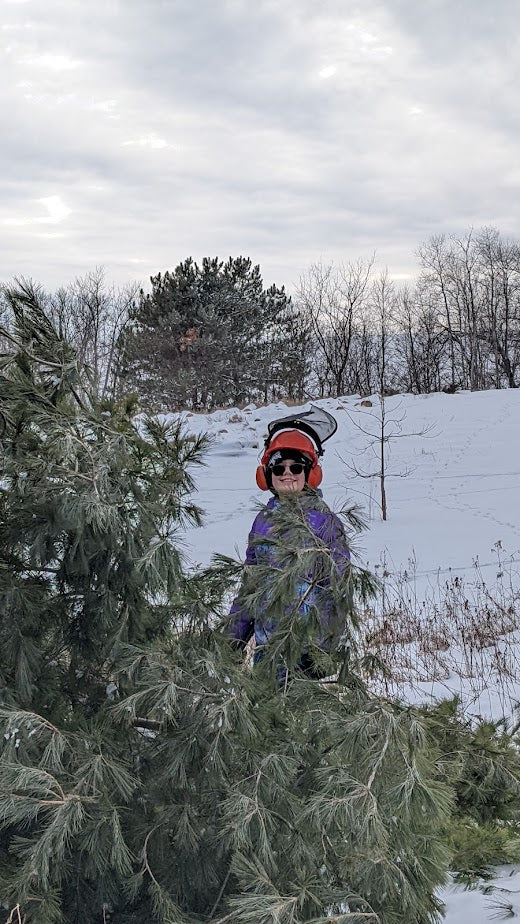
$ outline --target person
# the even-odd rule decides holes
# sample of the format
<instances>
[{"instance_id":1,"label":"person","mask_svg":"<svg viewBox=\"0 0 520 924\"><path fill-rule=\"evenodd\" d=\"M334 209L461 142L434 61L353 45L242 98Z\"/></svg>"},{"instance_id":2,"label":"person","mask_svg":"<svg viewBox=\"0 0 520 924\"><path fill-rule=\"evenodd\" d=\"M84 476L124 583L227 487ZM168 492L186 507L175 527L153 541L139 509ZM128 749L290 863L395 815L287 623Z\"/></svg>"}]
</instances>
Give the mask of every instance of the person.
<instances>
[{"instance_id":1,"label":"person","mask_svg":"<svg viewBox=\"0 0 520 924\"><path fill-rule=\"evenodd\" d=\"M254 635L255 641L254 663L258 664L264 657L286 613L293 612L305 623L314 621L317 631L308 633L292 669L316 679L327 675L331 669L319 665L319 652L334 651L342 635L352 602L348 579L350 571L350 552L342 523L323 500L319 486L323 477L318 455L323 453L319 437L311 438L312 429L306 426L306 432L295 428L284 430L269 438L257 474L257 484L263 490L270 490L273 496L256 516L249 534L243 583L229 613L229 631L236 647L243 648ZM338 595L333 591L342 584L343 590L341 613L338 610ZM277 647L280 663L287 662L286 653L283 644ZM306 547L309 551L294 568L297 552Z\"/></svg>"}]
</instances>

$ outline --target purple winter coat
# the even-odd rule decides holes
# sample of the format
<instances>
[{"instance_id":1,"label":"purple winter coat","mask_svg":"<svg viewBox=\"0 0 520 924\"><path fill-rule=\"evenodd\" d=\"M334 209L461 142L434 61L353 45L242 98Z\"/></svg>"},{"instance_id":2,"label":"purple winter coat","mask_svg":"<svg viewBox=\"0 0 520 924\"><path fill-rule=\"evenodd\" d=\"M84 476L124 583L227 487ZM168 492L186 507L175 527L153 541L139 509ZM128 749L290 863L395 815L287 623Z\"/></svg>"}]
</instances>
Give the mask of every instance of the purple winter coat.
<instances>
[{"instance_id":1,"label":"purple winter coat","mask_svg":"<svg viewBox=\"0 0 520 924\"><path fill-rule=\"evenodd\" d=\"M304 491L300 500L307 522L316 538L330 550L332 559L341 574L350 565L350 554L345 533L341 521L325 504L319 491ZM324 631L316 643L325 649L330 648L332 637L340 634L344 620L335 612L328 582L324 581L310 589L311 575L302 574L295 586L295 600L303 600L298 609L303 618L311 607L317 607ZM276 545L272 542L262 542L263 538L267 540L273 527L273 512L279 509L282 502L274 495L256 517L249 535L245 566L253 566L258 564L279 569L276 557ZM264 646L275 628L274 623L268 619L262 619L261 615L249 613L241 601L239 593L230 610L230 634L238 642L246 643L254 633L257 646ZM265 594L268 599L269 590L267 585Z\"/></svg>"}]
</instances>

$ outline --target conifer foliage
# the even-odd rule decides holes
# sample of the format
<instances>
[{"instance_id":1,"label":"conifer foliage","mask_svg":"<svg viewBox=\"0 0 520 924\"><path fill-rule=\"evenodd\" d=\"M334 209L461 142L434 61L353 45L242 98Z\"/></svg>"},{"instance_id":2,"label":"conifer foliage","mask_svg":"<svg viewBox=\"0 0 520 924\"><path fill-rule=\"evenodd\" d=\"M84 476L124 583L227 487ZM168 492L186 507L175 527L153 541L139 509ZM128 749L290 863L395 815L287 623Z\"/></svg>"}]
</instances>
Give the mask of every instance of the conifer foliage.
<instances>
[{"instance_id":1,"label":"conifer foliage","mask_svg":"<svg viewBox=\"0 0 520 924\"><path fill-rule=\"evenodd\" d=\"M180 553L183 526L201 519L191 499L193 467L202 462L205 442L151 419L137 425L130 404L97 403L72 350L59 338L39 306L37 293L25 286L7 293L14 321L0 371L2 473L0 477L0 897L6 920L34 924L319 924L398 924L429 924L439 917L434 889L443 879L447 860L438 835L449 807L449 787L438 781L424 722L411 710L371 696L358 674L353 606L357 595L367 591L366 576L335 574L324 549L304 544L319 581L328 576L347 628L335 683L318 683L292 670L281 687L278 666L295 664L296 639L312 645L312 618L303 639L297 610L287 610L284 586L294 585L302 555L296 506L282 538L287 580L264 606L284 607L280 631L259 668L251 669L230 644L222 614L227 565L189 576ZM254 607L258 590L248 594Z\"/></svg>"},{"instance_id":2,"label":"conifer foliage","mask_svg":"<svg viewBox=\"0 0 520 924\"><path fill-rule=\"evenodd\" d=\"M199 266L191 257L176 266L173 271L151 277L152 292L147 294L142 293L120 342L121 379L123 387L134 388L143 399L156 408L205 410L220 406L234 406L243 402L276 400L281 396L302 397L307 368L307 332L298 311L283 288L273 285L265 289L259 267L246 257L230 258L225 262L215 258L204 258Z\"/></svg>"},{"instance_id":3,"label":"conifer foliage","mask_svg":"<svg viewBox=\"0 0 520 924\"><path fill-rule=\"evenodd\" d=\"M452 782L456 798L446 831L446 842L451 852L450 867L457 881L474 884L480 879L490 879L497 864L518 863L520 856L520 763L518 727L511 729L506 718L495 721L470 719L465 715L459 698L455 697L424 708L430 719L439 751L438 765L441 778Z\"/></svg>"}]
</instances>

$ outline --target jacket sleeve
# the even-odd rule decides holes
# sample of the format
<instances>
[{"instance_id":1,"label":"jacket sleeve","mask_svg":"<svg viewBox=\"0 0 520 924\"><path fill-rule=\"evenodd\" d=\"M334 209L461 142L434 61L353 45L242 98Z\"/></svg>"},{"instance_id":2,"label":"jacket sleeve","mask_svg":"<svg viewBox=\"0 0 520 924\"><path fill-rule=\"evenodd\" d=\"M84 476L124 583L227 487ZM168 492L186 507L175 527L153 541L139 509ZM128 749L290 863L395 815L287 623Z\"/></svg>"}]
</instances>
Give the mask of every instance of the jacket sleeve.
<instances>
[{"instance_id":1,"label":"jacket sleeve","mask_svg":"<svg viewBox=\"0 0 520 924\"><path fill-rule=\"evenodd\" d=\"M251 638L254 632L254 620L246 613L241 601L242 586L234 600L229 613L229 633L232 639L237 643L237 647L243 648ZM246 567L256 565L257 561L255 549L253 542L255 534L254 525L249 535L245 563Z\"/></svg>"}]
</instances>

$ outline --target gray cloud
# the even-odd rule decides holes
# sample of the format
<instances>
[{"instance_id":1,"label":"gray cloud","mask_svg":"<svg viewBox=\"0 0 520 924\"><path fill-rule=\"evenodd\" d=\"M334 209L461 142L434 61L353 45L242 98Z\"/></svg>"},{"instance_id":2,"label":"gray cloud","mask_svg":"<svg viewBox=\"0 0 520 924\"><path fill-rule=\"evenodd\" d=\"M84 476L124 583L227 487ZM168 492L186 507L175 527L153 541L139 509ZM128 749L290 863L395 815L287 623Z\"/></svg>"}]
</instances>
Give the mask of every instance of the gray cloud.
<instances>
[{"instance_id":1,"label":"gray cloud","mask_svg":"<svg viewBox=\"0 0 520 924\"><path fill-rule=\"evenodd\" d=\"M512 1L491 7L484 0L455 4L446 0L368 0L362 8L349 0L284 0L223 0L206 4L177 0L121 0L86 4L79 0L31 0L3 4L0 41L4 62L0 104L5 128L0 153L2 183L0 280L23 272L52 287L102 262L115 280L141 278L174 265L187 256L246 254L261 264L265 280L293 285L312 260L351 260L377 250L379 263L397 274L416 272L415 248L433 232L459 232L471 225L496 224L505 234L516 234L515 201L519 187L516 14Z\"/></svg>"}]
</instances>

